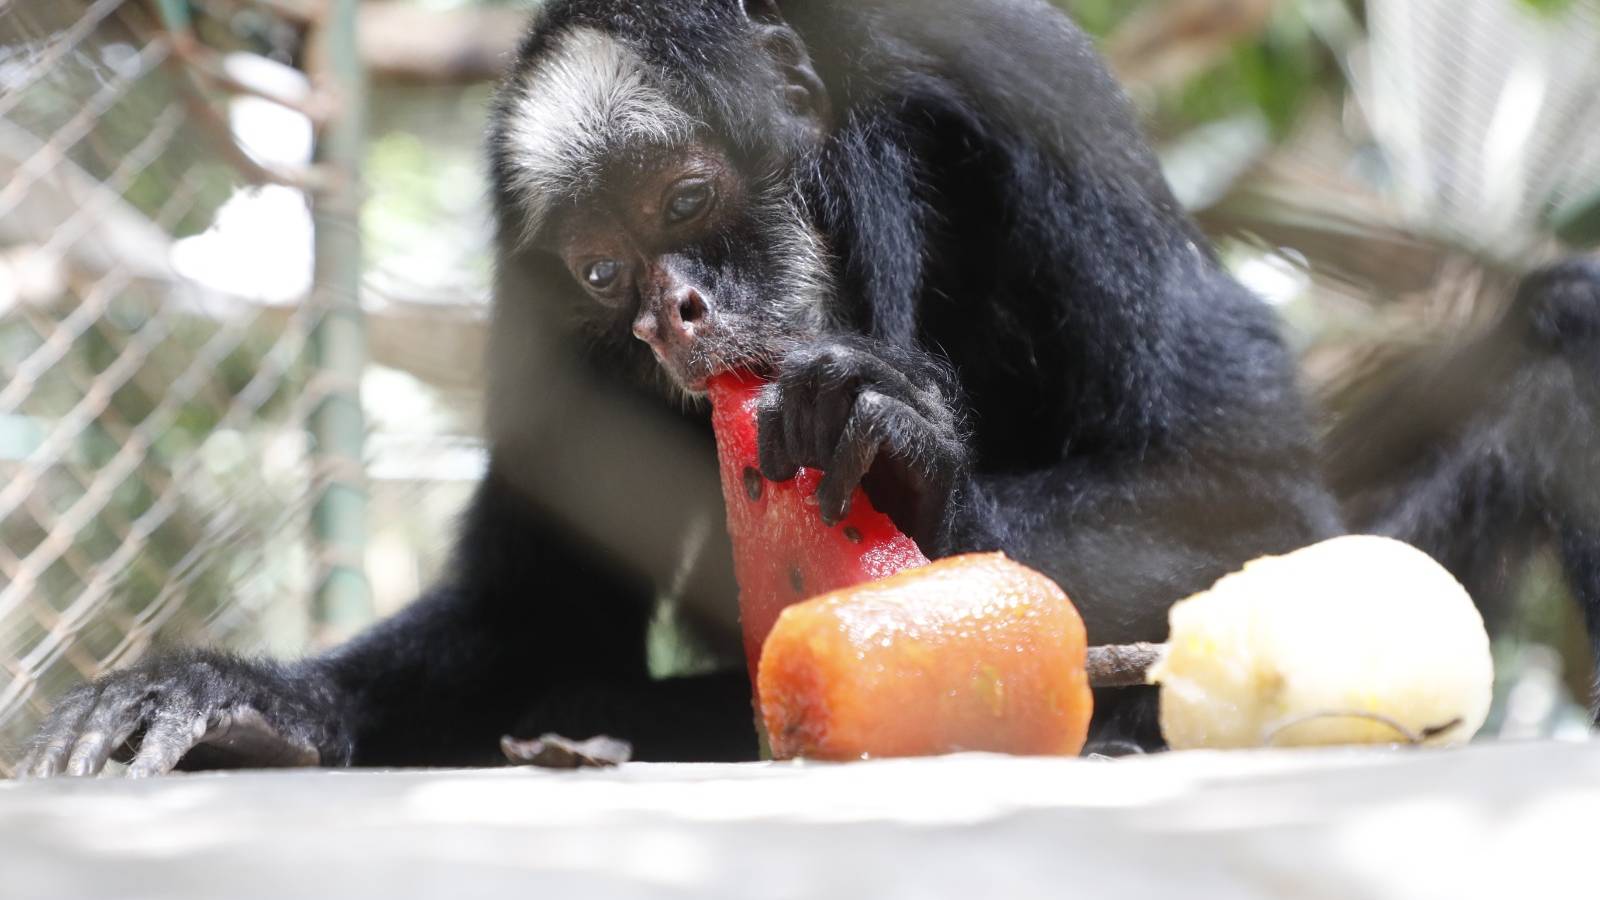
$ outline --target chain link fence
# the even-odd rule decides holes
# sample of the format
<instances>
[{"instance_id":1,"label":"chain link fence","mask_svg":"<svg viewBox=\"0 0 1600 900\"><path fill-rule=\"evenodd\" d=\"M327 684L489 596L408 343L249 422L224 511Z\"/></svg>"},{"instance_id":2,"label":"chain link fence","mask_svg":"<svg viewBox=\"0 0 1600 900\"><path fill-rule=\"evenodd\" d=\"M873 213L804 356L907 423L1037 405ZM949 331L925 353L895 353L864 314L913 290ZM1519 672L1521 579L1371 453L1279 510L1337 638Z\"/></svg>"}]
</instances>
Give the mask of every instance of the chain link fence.
<instances>
[{"instance_id":1,"label":"chain link fence","mask_svg":"<svg viewBox=\"0 0 1600 900\"><path fill-rule=\"evenodd\" d=\"M364 366L364 323L356 297L361 265L352 157L360 148L360 82L350 37L354 3L217 0L0 0L0 776L50 700L69 685L136 658L155 642L193 639L246 649L303 647L325 624L347 629L371 615L362 568L365 506L362 416L356 389ZM251 247L263 230L305 237L286 252Z\"/></svg>"}]
</instances>

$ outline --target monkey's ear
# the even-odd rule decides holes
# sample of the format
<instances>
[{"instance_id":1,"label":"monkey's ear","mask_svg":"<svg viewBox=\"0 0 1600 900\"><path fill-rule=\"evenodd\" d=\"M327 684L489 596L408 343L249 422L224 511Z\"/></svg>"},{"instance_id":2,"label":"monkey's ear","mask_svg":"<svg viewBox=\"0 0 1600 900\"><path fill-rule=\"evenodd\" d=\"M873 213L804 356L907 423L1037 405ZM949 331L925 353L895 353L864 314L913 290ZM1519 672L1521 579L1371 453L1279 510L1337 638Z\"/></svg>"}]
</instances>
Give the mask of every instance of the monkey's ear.
<instances>
[{"instance_id":1,"label":"monkey's ear","mask_svg":"<svg viewBox=\"0 0 1600 900\"><path fill-rule=\"evenodd\" d=\"M780 24L764 25L760 30L762 48L776 67L784 82L785 103L791 112L818 125L824 124L832 114L827 90L816 71L804 42L788 25Z\"/></svg>"},{"instance_id":2,"label":"monkey's ear","mask_svg":"<svg viewBox=\"0 0 1600 900\"><path fill-rule=\"evenodd\" d=\"M783 19L776 0L742 0L745 15L752 21L764 23L781 23Z\"/></svg>"}]
</instances>

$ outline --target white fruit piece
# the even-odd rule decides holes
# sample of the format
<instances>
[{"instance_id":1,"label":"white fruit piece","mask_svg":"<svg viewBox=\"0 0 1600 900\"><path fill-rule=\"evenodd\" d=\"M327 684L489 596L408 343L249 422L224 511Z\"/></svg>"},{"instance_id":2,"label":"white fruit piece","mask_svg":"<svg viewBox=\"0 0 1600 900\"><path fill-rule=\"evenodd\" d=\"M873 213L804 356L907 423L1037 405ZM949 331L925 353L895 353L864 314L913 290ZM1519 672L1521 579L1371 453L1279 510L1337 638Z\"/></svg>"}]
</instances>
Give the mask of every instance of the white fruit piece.
<instances>
[{"instance_id":1,"label":"white fruit piece","mask_svg":"<svg viewBox=\"0 0 1600 900\"><path fill-rule=\"evenodd\" d=\"M1463 587L1428 555L1404 543L1381 537L1353 536L1334 539L1281 556L1258 559L1170 609L1169 651L1149 674L1161 687L1161 728L1173 749L1409 742L1444 744L1466 742L1482 725L1490 703L1493 674L1488 640L1481 616Z\"/></svg>"}]
</instances>

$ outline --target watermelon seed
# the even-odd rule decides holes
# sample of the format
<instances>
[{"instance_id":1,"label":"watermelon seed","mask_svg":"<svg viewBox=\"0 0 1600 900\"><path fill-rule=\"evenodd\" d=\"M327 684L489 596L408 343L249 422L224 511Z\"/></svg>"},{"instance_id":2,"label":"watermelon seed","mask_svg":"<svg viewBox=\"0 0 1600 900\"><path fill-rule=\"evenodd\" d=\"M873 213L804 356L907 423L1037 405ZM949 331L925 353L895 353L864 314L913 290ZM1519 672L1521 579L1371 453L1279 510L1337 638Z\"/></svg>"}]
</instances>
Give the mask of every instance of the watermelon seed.
<instances>
[{"instance_id":1,"label":"watermelon seed","mask_svg":"<svg viewBox=\"0 0 1600 900\"><path fill-rule=\"evenodd\" d=\"M791 586L797 595L804 595L804 579L801 571L797 566L790 569L790 580Z\"/></svg>"},{"instance_id":2,"label":"watermelon seed","mask_svg":"<svg viewBox=\"0 0 1600 900\"><path fill-rule=\"evenodd\" d=\"M847 526L843 529L843 533L847 540L853 543L861 543L863 539L862 533L855 526Z\"/></svg>"},{"instance_id":3,"label":"watermelon seed","mask_svg":"<svg viewBox=\"0 0 1600 900\"><path fill-rule=\"evenodd\" d=\"M761 499L763 492L763 480L759 471L753 467L746 467L743 472L743 478L746 495L752 501L757 501Z\"/></svg>"}]
</instances>

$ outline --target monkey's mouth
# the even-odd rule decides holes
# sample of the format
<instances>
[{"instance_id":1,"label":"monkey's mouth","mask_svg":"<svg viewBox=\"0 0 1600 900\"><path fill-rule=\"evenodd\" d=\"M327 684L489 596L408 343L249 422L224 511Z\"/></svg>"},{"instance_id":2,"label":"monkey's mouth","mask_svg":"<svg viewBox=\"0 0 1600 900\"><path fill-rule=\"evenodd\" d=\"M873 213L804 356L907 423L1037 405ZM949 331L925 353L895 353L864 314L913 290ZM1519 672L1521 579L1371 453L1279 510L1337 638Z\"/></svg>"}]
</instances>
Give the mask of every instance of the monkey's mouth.
<instances>
[{"instance_id":1,"label":"monkey's mouth","mask_svg":"<svg viewBox=\"0 0 1600 900\"><path fill-rule=\"evenodd\" d=\"M774 376L776 369L775 363L765 354L750 353L716 354L708 352L691 354L687 359L669 357L656 351L656 360L667 377L681 389L690 394L698 396L706 392L709 381L718 376L734 372L748 373L764 379L769 379Z\"/></svg>"},{"instance_id":2,"label":"monkey's mouth","mask_svg":"<svg viewBox=\"0 0 1600 900\"><path fill-rule=\"evenodd\" d=\"M810 334L791 329L797 333L787 334L758 318L725 315L708 318L691 340L648 343L660 371L678 388L692 395L703 395L711 378L730 373L743 372L764 379L775 377L779 361L808 338Z\"/></svg>"},{"instance_id":3,"label":"monkey's mouth","mask_svg":"<svg viewBox=\"0 0 1600 900\"><path fill-rule=\"evenodd\" d=\"M732 373L745 373L766 381L773 379L773 370L769 367L735 366L724 366L712 371L693 377L685 378L670 372L667 373L673 384L686 395L698 398L707 396L710 389L710 382L718 377Z\"/></svg>"},{"instance_id":4,"label":"monkey's mouth","mask_svg":"<svg viewBox=\"0 0 1600 900\"><path fill-rule=\"evenodd\" d=\"M735 368L715 361L703 361L697 360L683 361L667 358L657 351L656 359L662 373L681 390L691 395L700 396L705 394L711 379Z\"/></svg>"},{"instance_id":5,"label":"monkey's mouth","mask_svg":"<svg viewBox=\"0 0 1600 900\"><path fill-rule=\"evenodd\" d=\"M773 377L774 369L770 364L738 363L725 363L691 374L681 374L669 366L663 366L669 377L684 391L695 396L702 396L707 392L710 381L719 376L731 373L740 372L753 375L764 380L768 380Z\"/></svg>"}]
</instances>

